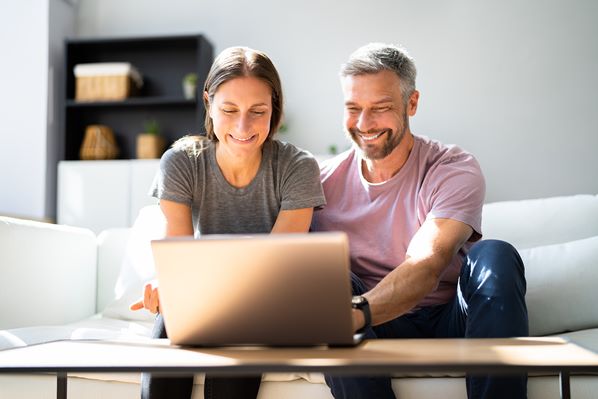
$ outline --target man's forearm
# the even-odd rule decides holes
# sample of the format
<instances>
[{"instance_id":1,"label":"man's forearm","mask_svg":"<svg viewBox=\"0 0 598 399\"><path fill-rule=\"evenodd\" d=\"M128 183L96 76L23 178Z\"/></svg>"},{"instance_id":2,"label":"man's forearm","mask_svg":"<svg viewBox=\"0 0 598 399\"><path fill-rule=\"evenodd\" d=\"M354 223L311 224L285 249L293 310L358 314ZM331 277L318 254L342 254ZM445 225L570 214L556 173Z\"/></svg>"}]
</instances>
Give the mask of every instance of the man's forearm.
<instances>
[{"instance_id":1,"label":"man's forearm","mask_svg":"<svg viewBox=\"0 0 598 399\"><path fill-rule=\"evenodd\" d=\"M372 317L372 325L377 325L393 319L407 312L417 305L422 299L436 288L438 284L440 272L443 269L437 265L438 260L431 259L427 259L416 262L412 259L408 259L389 274L375 287L364 295L369 301Z\"/></svg>"}]
</instances>

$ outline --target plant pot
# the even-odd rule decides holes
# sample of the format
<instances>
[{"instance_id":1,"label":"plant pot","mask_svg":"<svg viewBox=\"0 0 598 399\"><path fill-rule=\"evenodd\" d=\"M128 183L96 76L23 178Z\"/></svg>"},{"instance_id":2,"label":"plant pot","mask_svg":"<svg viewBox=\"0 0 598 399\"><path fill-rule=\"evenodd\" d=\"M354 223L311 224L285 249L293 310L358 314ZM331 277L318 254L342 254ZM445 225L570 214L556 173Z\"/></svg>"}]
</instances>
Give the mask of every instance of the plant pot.
<instances>
[{"instance_id":1,"label":"plant pot","mask_svg":"<svg viewBox=\"0 0 598 399\"><path fill-rule=\"evenodd\" d=\"M147 159L160 158L165 148L165 143L164 139L160 136L154 134L148 133L140 133L137 137L137 143L136 154L138 159Z\"/></svg>"},{"instance_id":2,"label":"plant pot","mask_svg":"<svg viewBox=\"0 0 598 399\"><path fill-rule=\"evenodd\" d=\"M195 99L196 95L196 84L189 82L185 81L184 80L182 85L183 89L184 98L189 100L194 99Z\"/></svg>"}]
</instances>

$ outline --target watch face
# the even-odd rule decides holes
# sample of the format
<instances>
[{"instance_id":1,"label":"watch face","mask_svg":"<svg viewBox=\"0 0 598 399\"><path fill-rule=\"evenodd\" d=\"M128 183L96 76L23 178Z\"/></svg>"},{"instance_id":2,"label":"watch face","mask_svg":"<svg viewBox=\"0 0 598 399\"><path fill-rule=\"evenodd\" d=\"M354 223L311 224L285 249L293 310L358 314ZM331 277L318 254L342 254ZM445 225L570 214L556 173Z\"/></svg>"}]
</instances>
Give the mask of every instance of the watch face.
<instances>
[{"instance_id":1,"label":"watch face","mask_svg":"<svg viewBox=\"0 0 598 399\"><path fill-rule=\"evenodd\" d=\"M361 296L353 296L352 299L352 304L360 304L365 302L365 298Z\"/></svg>"}]
</instances>

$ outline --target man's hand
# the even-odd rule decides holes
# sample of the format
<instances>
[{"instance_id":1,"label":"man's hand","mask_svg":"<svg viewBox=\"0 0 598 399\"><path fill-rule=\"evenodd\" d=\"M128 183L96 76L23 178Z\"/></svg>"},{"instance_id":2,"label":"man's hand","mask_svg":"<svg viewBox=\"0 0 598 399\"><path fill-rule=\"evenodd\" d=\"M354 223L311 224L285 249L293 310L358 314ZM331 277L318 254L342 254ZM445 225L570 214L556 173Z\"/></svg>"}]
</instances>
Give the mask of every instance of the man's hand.
<instances>
[{"instance_id":1,"label":"man's hand","mask_svg":"<svg viewBox=\"0 0 598 399\"><path fill-rule=\"evenodd\" d=\"M355 332L364 327L365 323L365 317L363 311L362 311L358 309L352 309L352 319L353 331Z\"/></svg>"},{"instance_id":2,"label":"man's hand","mask_svg":"<svg viewBox=\"0 0 598 399\"><path fill-rule=\"evenodd\" d=\"M130 305L130 310L136 311L142 309L146 309L154 314L159 312L159 300L158 287L153 287L151 283L145 285L143 298L136 302Z\"/></svg>"}]
</instances>

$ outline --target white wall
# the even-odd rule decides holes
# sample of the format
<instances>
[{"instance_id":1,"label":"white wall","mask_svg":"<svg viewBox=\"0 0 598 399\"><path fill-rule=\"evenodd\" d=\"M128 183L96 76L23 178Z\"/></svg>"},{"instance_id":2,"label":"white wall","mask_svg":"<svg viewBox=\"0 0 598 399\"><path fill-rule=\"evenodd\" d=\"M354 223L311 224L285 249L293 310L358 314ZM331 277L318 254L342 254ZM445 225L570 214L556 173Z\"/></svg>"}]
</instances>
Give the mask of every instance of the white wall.
<instances>
[{"instance_id":1,"label":"white wall","mask_svg":"<svg viewBox=\"0 0 598 399\"><path fill-rule=\"evenodd\" d=\"M415 58L419 71L418 86L421 92L420 110L411 123L414 133L461 145L478 156L487 178L487 201L598 192L598 159L595 155L598 145L598 3L594 0L517 0L495 1L461 0L438 2L399 0L381 0L366 2L361 0L305 1L254 0L250 1L210 0L82 0L78 21L78 33L83 36L98 36L201 32L210 38L218 51L232 45L246 45L264 50L272 57L282 76L285 90L289 131L284 138L317 153L325 152L331 143L342 149L349 146L342 131L342 99L337 77L338 67L356 47L371 41L402 43Z\"/></svg>"},{"instance_id":2,"label":"white wall","mask_svg":"<svg viewBox=\"0 0 598 399\"><path fill-rule=\"evenodd\" d=\"M488 201L583 193L597 193L598 103L598 2L591 0L550 1L536 0L507 0L499 2L468 0L429 3L404 0L379 0L367 3L359 0L301 1L254 0L250 2L229 0L81 0L76 22L79 36L110 36L204 32L219 51L230 45L246 45L268 51L281 73L285 87L289 132L282 137L316 153L325 152L332 143L342 149L348 146L341 129L342 99L337 79L338 67L355 47L370 41L403 43L415 57L419 70L418 87L422 93L419 112L412 121L412 131L451 143L457 143L477 154L488 180ZM57 70L49 71L48 63L60 69L56 45L48 47L48 41L62 42L56 38L73 27L64 0L25 0L0 3L0 88L0 212L39 218L53 215L53 165L61 130L54 131L56 120L47 115L57 104L47 107L48 91L48 71L56 78Z\"/></svg>"},{"instance_id":3,"label":"white wall","mask_svg":"<svg viewBox=\"0 0 598 399\"><path fill-rule=\"evenodd\" d=\"M0 213L38 219L51 219L55 218L56 178L56 166L60 151L59 144L61 106L64 58L63 43L64 37L74 33L75 12L72 5L62 0L24 0L13 2L4 1L0 5L0 52L2 58L0 68Z\"/></svg>"},{"instance_id":4,"label":"white wall","mask_svg":"<svg viewBox=\"0 0 598 399\"><path fill-rule=\"evenodd\" d=\"M44 217L46 180L46 115L48 32L48 0L25 0L16 2L2 2L0 6L0 52L2 59L0 66L0 213L5 213L40 218Z\"/></svg>"}]
</instances>

